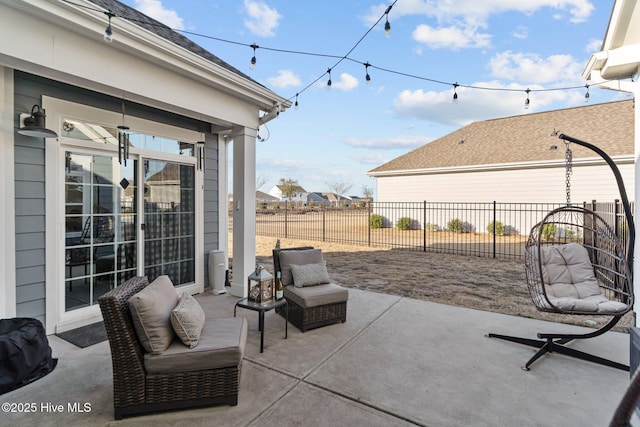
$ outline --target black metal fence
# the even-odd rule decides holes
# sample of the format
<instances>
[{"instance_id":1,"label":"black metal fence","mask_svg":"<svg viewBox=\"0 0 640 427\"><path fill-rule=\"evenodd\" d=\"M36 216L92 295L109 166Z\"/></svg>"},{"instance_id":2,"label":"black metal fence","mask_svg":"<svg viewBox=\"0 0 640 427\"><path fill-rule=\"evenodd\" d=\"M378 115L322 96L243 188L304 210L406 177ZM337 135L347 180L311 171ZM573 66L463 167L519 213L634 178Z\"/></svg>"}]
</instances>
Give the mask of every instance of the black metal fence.
<instances>
[{"instance_id":1,"label":"black metal fence","mask_svg":"<svg viewBox=\"0 0 640 427\"><path fill-rule=\"evenodd\" d=\"M343 243L347 244L399 248L428 252L512 259L522 259L529 230L551 210L564 205L563 203L505 203L493 202L483 203L423 202L379 202L355 203L349 206L335 207L321 205L311 206L296 202L259 203L256 212L256 234L275 237ZM582 205L600 214L607 221L626 244L627 240L627 229L621 202L617 201L605 203L593 201Z\"/></svg>"}]
</instances>

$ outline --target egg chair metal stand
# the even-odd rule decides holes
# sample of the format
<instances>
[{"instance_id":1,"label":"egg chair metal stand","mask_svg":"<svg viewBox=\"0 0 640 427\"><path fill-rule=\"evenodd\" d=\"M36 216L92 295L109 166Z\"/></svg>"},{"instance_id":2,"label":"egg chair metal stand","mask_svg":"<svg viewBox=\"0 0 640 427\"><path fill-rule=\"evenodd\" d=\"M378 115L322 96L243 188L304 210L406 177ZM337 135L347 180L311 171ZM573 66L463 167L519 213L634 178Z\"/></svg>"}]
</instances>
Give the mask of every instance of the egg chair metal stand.
<instances>
[{"instance_id":1,"label":"egg chair metal stand","mask_svg":"<svg viewBox=\"0 0 640 427\"><path fill-rule=\"evenodd\" d=\"M633 216L620 171L614 161L601 149L584 141L560 133L559 138L564 140L567 145L567 205L553 210L532 228L525 249L525 263L527 284L532 301L539 311L563 314L609 316L610 320L603 326L591 332L580 334L550 333L538 333L536 339L489 333L488 337L500 339L533 347L540 349L521 368L528 371L533 363L545 354L555 352L576 358L627 371L630 366L565 346L574 340L595 338L612 329L633 306L633 274L632 270L635 233ZM628 241L626 250L611 226L598 214L584 207L570 205L571 152L568 143L574 143L592 150L605 160L615 176L623 205Z\"/></svg>"}]
</instances>

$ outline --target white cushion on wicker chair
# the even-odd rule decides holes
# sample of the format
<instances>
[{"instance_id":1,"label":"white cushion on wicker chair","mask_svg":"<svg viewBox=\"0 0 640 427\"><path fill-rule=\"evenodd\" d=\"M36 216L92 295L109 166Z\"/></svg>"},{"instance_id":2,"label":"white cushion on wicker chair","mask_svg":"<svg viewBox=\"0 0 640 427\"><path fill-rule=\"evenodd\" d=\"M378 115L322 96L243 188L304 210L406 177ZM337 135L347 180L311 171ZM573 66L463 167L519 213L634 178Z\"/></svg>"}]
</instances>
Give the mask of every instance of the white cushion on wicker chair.
<instances>
[{"instance_id":1,"label":"white cushion on wicker chair","mask_svg":"<svg viewBox=\"0 0 640 427\"><path fill-rule=\"evenodd\" d=\"M610 313L623 312L627 309L627 305L619 302L609 300L601 293L587 249L578 243L569 243L563 245L542 247L541 250L543 279L547 296L551 304L561 310L600 313Z\"/></svg>"}]
</instances>

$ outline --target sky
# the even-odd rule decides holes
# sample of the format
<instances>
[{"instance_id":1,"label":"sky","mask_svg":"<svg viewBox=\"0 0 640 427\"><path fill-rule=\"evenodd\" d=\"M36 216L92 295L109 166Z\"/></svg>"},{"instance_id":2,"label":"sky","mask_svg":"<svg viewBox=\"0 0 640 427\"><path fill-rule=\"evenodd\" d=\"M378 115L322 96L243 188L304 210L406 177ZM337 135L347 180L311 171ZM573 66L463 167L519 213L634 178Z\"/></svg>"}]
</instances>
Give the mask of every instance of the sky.
<instances>
[{"instance_id":1,"label":"sky","mask_svg":"<svg viewBox=\"0 0 640 427\"><path fill-rule=\"evenodd\" d=\"M625 94L589 86L581 74L591 54L600 50L614 1L560 0L404 0L381 2L374 0L299 0L120 0L176 30L185 31L184 35L284 98L298 101L298 109L290 108L258 130L256 169L261 191L267 192L282 178L296 180L308 192L330 192L334 183L350 185L347 195L362 196L365 188L375 191L375 179L366 175L369 170L473 122L585 105L585 93L589 93L588 103L599 103L628 98ZM391 27L391 37L385 37L384 25L387 19ZM256 67L249 67L255 46ZM525 109L528 88L529 108ZM454 89L459 98L453 102Z\"/></svg>"}]
</instances>

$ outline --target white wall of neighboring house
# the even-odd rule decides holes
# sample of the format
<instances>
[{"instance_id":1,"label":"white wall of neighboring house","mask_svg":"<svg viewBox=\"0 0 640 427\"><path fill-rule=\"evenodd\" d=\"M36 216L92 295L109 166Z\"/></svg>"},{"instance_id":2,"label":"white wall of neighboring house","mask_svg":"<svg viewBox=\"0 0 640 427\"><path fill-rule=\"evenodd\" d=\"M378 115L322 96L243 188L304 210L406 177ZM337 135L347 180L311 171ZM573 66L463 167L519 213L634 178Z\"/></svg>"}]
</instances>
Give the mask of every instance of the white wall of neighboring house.
<instances>
[{"instance_id":1,"label":"white wall of neighboring house","mask_svg":"<svg viewBox=\"0 0 640 427\"><path fill-rule=\"evenodd\" d=\"M440 202L488 202L495 201L509 203L561 203L566 201L565 179L566 173L564 166L552 168L522 169L432 174L421 174L378 177L376 181L377 185L377 202L398 202L419 201ZM574 165L571 180L571 201L577 203L585 201L597 200L602 202L615 200L620 198L615 178L607 165L582 166ZM632 163L618 165L624 180L627 194L634 195L634 167Z\"/></svg>"},{"instance_id":2,"label":"white wall of neighboring house","mask_svg":"<svg viewBox=\"0 0 640 427\"><path fill-rule=\"evenodd\" d=\"M516 234L527 234L533 225L540 220L547 209L542 205L543 212L534 212L532 207L524 204L562 204L566 202L566 169L562 166L551 168L485 171L377 177L377 203L373 212L383 216L386 226L393 226L400 217L410 217L422 228L424 222L444 230L451 219L459 219L473 228L477 232L484 233L488 224L493 220L492 202L511 204L511 208L532 211L531 215L516 215L502 211L498 212L496 220L501 222ZM621 197L612 170L605 164L585 166L574 165L571 177L571 203L596 202L612 202ZM625 184L627 195L632 196L634 192L634 165L628 161L618 165ZM448 203L447 208L423 213L422 201ZM471 205L485 203L484 207ZM407 205L401 202L415 202Z\"/></svg>"},{"instance_id":3,"label":"white wall of neighboring house","mask_svg":"<svg viewBox=\"0 0 640 427\"><path fill-rule=\"evenodd\" d=\"M284 197L282 192L276 184L269 192L268 194L273 196L277 198L282 201L287 200L287 201L302 202L306 202L307 200L308 192L298 192L294 194L291 198Z\"/></svg>"}]
</instances>

